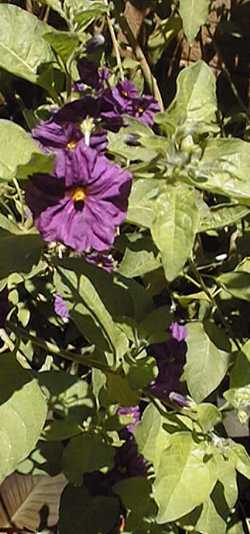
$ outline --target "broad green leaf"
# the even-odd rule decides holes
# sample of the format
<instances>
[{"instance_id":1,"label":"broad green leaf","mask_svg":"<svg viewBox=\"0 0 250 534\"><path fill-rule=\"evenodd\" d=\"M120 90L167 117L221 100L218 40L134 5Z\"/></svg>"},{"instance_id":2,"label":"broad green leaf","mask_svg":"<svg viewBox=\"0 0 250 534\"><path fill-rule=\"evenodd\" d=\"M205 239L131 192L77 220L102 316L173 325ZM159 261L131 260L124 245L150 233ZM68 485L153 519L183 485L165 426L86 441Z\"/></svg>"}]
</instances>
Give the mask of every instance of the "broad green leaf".
<instances>
[{"instance_id":1,"label":"broad green leaf","mask_svg":"<svg viewBox=\"0 0 250 534\"><path fill-rule=\"evenodd\" d=\"M206 332L202 323L197 322L188 324L187 346L188 344L187 361L184 371L184 377L187 383L188 389L193 399L197 402L199 402L206 398L211 392L215 390L220 383L227 372L229 361L229 356L227 351L221 350L214 344Z\"/></svg>"},{"instance_id":2,"label":"broad green leaf","mask_svg":"<svg viewBox=\"0 0 250 534\"><path fill-rule=\"evenodd\" d=\"M232 442L230 453L230 457L234 464L236 470L247 478L250 479L250 458L246 450L243 445L234 443Z\"/></svg>"},{"instance_id":3,"label":"broad green leaf","mask_svg":"<svg viewBox=\"0 0 250 534\"><path fill-rule=\"evenodd\" d=\"M249 341L242 348L242 350L236 353L235 357L235 361L230 373L230 388L237 388L247 386L250 382L250 366Z\"/></svg>"},{"instance_id":4,"label":"broad green leaf","mask_svg":"<svg viewBox=\"0 0 250 534\"><path fill-rule=\"evenodd\" d=\"M223 486L223 491L225 500L229 509L232 509L236 502L238 497L238 491L236 473L235 466L233 462L228 459L228 457L223 455L218 448L214 457L216 463L216 467L218 480Z\"/></svg>"},{"instance_id":5,"label":"broad green leaf","mask_svg":"<svg viewBox=\"0 0 250 534\"><path fill-rule=\"evenodd\" d=\"M205 451L201 448L199 444L193 441L191 433L185 432L179 432L169 437L168 446L161 454L154 485L154 495L159 508L157 522L160 524L175 520L194 509L197 506L205 502L211 492L216 481L213 475L209 461L205 461Z\"/></svg>"},{"instance_id":6,"label":"broad green leaf","mask_svg":"<svg viewBox=\"0 0 250 534\"><path fill-rule=\"evenodd\" d=\"M58 512L60 497L66 483L65 477L62 474L55 477L45 476L22 475L14 473L7 478L0 486L0 493L1 499L5 504L5 509L0 506L0 528L5 530L10 529L13 525L17 528L23 531L23 529L34 532L39 528L41 521L41 508L46 507L47 512L46 523L49 527L53 527L58 522Z\"/></svg>"},{"instance_id":7,"label":"broad green leaf","mask_svg":"<svg viewBox=\"0 0 250 534\"><path fill-rule=\"evenodd\" d=\"M160 58L163 52L167 47L172 40L180 31L182 26L182 22L180 17L172 16L167 19L161 20L157 26L155 31L150 35L147 44L149 52L149 56L152 62L156 63Z\"/></svg>"},{"instance_id":8,"label":"broad green leaf","mask_svg":"<svg viewBox=\"0 0 250 534\"><path fill-rule=\"evenodd\" d=\"M53 170L54 166L54 155L48 155L39 153L35 153L31 155L30 160L26 163L21 165L19 164L16 171L17 177L23 179L28 177L35 173L40 173L51 174Z\"/></svg>"},{"instance_id":9,"label":"broad green leaf","mask_svg":"<svg viewBox=\"0 0 250 534\"><path fill-rule=\"evenodd\" d=\"M44 35L44 39L49 43L58 56L62 59L65 64L69 58L73 53L76 49L79 43L79 38L76 33L63 31L58 31L54 30L53 32L48 33Z\"/></svg>"},{"instance_id":10,"label":"broad green leaf","mask_svg":"<svg viewBox=\"0 0 250 534\"><path fill-rule=\"evenodd\" d=\"M140 235L135 239L131 238L131 240L128 240L127 245L123 259L119 266L119 272L125 276L131 278L135 277L142 276L146 273L150 272L160 267L161 263L159 257L158 252L155 246L152 241L151 237L145 237Z\"/></svg>"},{"instance_id":11,"label":"broad green leaf","mask_svg":"<svg viewBox=\"0 0 250 534\"><path fill-rule=\"evenodd\" d=\"M250 273L237 271L225 273L219 276L217 280L223 287L226 291L236 298L245 300L250 301Z\"/></svg>"},{"instance_id":12,"label":"broad green leaf","mask_svg":"<svg viewBox=\"0 0 250 534\"><path fill-rule=\"evenodd\" d=\"M145 318L139 325L139 332L142 337L147 340L149 344L165 341L169 335L167 330L171 323L172 319L169 306L162 306L149 313Z\"/></svg>"},{"instance_id":13,"label":"broad green leaf","mask_svg":"<svg viewBox=\"0 0 250 534\"><path fill-rule=\"evenodd\" d=\"M127 512L126 523L126 532L131 530L133 532L140 532L144 525L147 533L149 523L153 522L157 512L157 507L155 502L152 497L152 486L150 481L142 477L130 477L119 482L113 486L113 491L120 496L122 502Z\"/></svg>"},{"instance_id":14,"label":"broad green leaf","mask_svg":"<svg viewBox=\"0 0 250 534\"><path fill-rule=\"evenodd\" d=\"M115 449L105 441L100 434L88 431L72 438L64 450L63 455L63 465L62 463L63 470L69 481L78 484L82 482L82 474L98 470L102 468L111 468L113 465L113 458L115 453Z\"/></svg>"},{"instance_id":15,"label":"broad green leaf","mask_svg":"<svg viewBox=\"0 0 250 534\"><path fill-rule=\"evenodd\" d=\"M151 230L153 240L160 251L165 274L168 281L174 280L180 273L191 253L195 237L199 224L199 212L196 203L194 190L184 185L178 186L169 186L167 192L160 195L155 203L155 211L156 215Z\"/></svg>"},{"instance_id":16,"label":"broad green leaf","mask_svg":"<svg viewBox=\"0 0 250 534\"><path fill-rule=\"evenodd\" d=\"M0 417L1 421L0 438L0 482L17 468L19 462L26 458L36 444L40 435L47 413L47 404L37 383L28 370L23 369L16 360L14 355L8 353L1 355L0 366Z\"/></svg>"},{"instance_id":17,"label":"broad green leaf","mask_svg":"<svg viewBox=\"0 0 250 534\"><path fill-rule=\"evenodd\" d=\"M139 179L134 181L129 199L129 205L127 215L127 220L129 223L148 228L150 228L152 224L155 217L155 201L161 189L162 183L160 180L154 179Z\"/></svg>"},{"instance_id":18,"label":"broad green leaf","mask_svg":"<svg viewBox=\"0 0 250 534\"><path fill-rule=\"evenodd\" d=\"M89 398L88 386L86 382L78 377L65 372L61 370L52 370L48 371L43 371L38 373L38 382L48 400L48 404L61 415L66 415L77 416L78 422L80 413L80 421L85 414L85 410L91 413L91 409L93 405L91 400Z\"/></svg>"},{"instance_id":19,"label":"broad green leaf","mask_svg":"<svg viewBox=\"0 0 250 534\"><path fill-rule=\"evenodd\" d=\"M16 176L21 178L27 176L28 172L23 174L23 167L29 168L31 158L41 158L42 161L48 160L48 156L41 154L39 147L29 134L18 125L11 121L0 119L0 180L10 180ZM38 171L33 167L29 170L30 174L35 171L40 172L40 168ZM0 15L1 13L1 8L4 4L0 4ZM20 175L17 176L19 166L20 171ZM48 161L52 161L50 157Z\"/></svg>"},{"instance_id":20,"label":"broad green leaf","mask_svg":"<svg viewBox=\"0 0 250 534\"><path fill-rule=\"evenodd\" d=\"M212 206L209 210L207 215L201 219L200 227L200 231L204 232L208 230L220 228L234 224L249 214L249 209L247 206L243 206L239 204L234 205L230 204L223 204L225 205Z\"/></svg>"},{"instance_id":21,"label":"broad green leaf","mask_svg":"<svg viewBox=\"0 0 250 534\"><path fill-rule=\"evenodd\" d=\"M141 421L135 430L135 437L140 453L154 466L155 470L158 468L162 451L167 447L168 441L168 434L163 427L164 419L153 404L149 404L143 414Z\"/></svg>"},{"instance_id":22,"label":"broad green leaf","mask_svg":"<svg viewBox=\"0 0 250 534\"><path fill-rule=\"evenodd\" d=\"M127 377L123 377L115 374L107 373L106 392L105 398L106 402L111 404L118 403L122 406L130 406L137 405L139 401L139 392L131 389L129 382Z\"/></svg>"},{"instance_id":23,"label":"broad green leaf","mask_svg":"<svg viewBox=\"0 0 250 534\"><path fill-rule=\"evenodd\" d=\"M187 38L190 44L194 40L199 30L201 25L205 24L206 20L207 20L210 2L210 0L180 0L179 12L182 18L184 31Z\"/></svg>"},{"instance_id":24,"label":"broad green leaf","mask_svg":"<svg viewBox=\"0 0 250 534\"><path fill-rule=\"evenodd\" d=\"M91 266L87 264L81 259L70 259L58 263L56 267L57 275L55 278L55 282L58 292L62 295L66 302L72 318L78 327L89 340L102 350L111 352L119 357L123 356L128 347L128 342L126 337L117 325L113 319L114 311L111 295L116 289L115 285L111 276L100 269ZM123 291L121 286L121 292L118 293L120 297L125 299L129 297L127 293ZM104 293L102 283L106 288ZM119 284L117 290L119 290Z\"/></svg>"},{"instance_id":25,"label":"broad green leaf","mask_svg":"<svg viewBox=\"0 0 250 534\"><path fill-rule=\"evenodd\" d=\"M226 517L223 518L222 514L220 513L220 509L218 501L218 497L217 494L214 498L210 497L208 499L203 505L201 514L195 526L198 532L202 534L225 534L226 532L227 525L226 521Z\"/></svg>"},{"instance_id":26,"label":"broad green leaf","mask_svg":"<svg viewBox=\"0 0 250 534\"><path fill-rule=\"evenodd\" d=\"M242 204L250 205L250 186L248 177L250 161L249 143L239 139L230 139L216 138L208 141L204 151L203 156L197 171L197 180L196 184L199 188L226 196L238 201Z\"/></svg>"},{"instance_id":27,"label":"broad green leaf","mask_svg":"<svg viewBox=\"0 0 250 534\"><path fill-rule=\"evenodd\" d=\"M211 123L215 123L217 105L216 92L216 81L212 71L204 61L196 61L193 65L182 70L179 75L177 81L177 92L175 98L166 112L160 113L156 116L156 120L167 134L178 126L184 125L185 127L192 126L196 126L200 123L206 123L205 132L208 129L207 124L211 129ZM196 0L190 0L193 2Z\"/></svg>"},{"instance_id":28,"label":"broad green leaf","mask_svg":"<svg viewBox=\"0 0 250 534\"><path fill-rule=\"evenodd\" d=\"M210 403L202 403L197 405L195 409L196 413L196 419L199 423L204 431L205 432L211 431L219 422L221 422L222 417L220 412L217 407Z\"/></svg>"},{"instance_id":29,"label":"broad green leaf","mask_svg":"<svg viewBox=\"0 0 250 534\"><path fill-rule=\"evenodd\" d=\"M119 523L120 507L119 498L102 496L92 497L90 495L85 487L78 488L68 485L64 491L61 500L59 514L59 528L60 534L74 534L78 533L91 534L107 534L113 530Z\"/></svg>"},{"instance_id":30,"label":"broad green leaf","mask_svg":"<svg viewBox=\"0 0 250 534\"><path fill-rule=\"evenodd\" d=\"M40 236L36 234L11 234L5 231L2 235L0 231L0 280L7 281L11 274L15 275L16 272L23 279L31 276L34 269L39 268L40 261L43 244L43 242Z\"/></svg>"},{"instance_id":31,"label":"broad green leaf","mask_svg":"<svg viewBox=\"0 0 250 534\"><path fill-rule=\"evenodd\" d=\"M53 54L49 45L43 38L43 35L48 32L49 26L30 13L14 5L4 4L0 4L0 66L12 74L19 76L33 83L39 83L39 69L42 65L53 61Z\"/></svg>"}]
</instances>

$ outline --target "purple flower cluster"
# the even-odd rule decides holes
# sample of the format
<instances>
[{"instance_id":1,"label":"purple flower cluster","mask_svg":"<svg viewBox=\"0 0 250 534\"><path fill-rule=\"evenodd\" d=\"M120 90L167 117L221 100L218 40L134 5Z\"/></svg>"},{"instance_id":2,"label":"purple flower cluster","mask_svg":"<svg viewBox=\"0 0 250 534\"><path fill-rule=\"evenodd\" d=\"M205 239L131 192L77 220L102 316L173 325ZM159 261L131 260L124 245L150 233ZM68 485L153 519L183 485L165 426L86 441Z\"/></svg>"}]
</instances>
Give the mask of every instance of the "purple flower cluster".
<instances>
[{"instance_id":1,"label":"purple flower cluster","mask_svg":"<svg viewBox=\"0 0 250 534\"><path fill-rule=\"evenodd\" d=\"M185 327L176 322L173 322L169 329L171 336L166 342L154 344L150 348L150 352L156 359L158 370L158 375L155 381L150 386L150 390L154 395L162 400L170 401L169 400L176 402L177 397L170 394L174 392L180 394L184 393L184 387L180 380L185 362L185 356L187 348L186 343L187 332Z\"/></svg>"},{"instance_id":2,"label":"purple flower cluster","mask_svg":"<svg viewBox=\"0 0 250 534\"><path fill-rule=\"evenodd\" d=\"M93 253L92 262L97 254L97 263L99 263L98 253L107 253L112 246L119 226L125 220L132 178L129 172L112 163L104 154L107 146L107 129L116 130L123 125L123 114L129 114L152 126L155 112L160 108L152 96L139 96L135 86L127 80L120 82L113 88L108 87L109 71L105 68L98 69L95 63L82 58L78 65L80 79L75 88L84 92L83 96L79 99L67 104L53 113L50 119L39 124L33 129L32 134L44 151L55 155L53 175L37 174L32 177L26 191L26 201L33 215L35 223L45 241L63 243L78 252Z\"/></svg>"}]
</instances>

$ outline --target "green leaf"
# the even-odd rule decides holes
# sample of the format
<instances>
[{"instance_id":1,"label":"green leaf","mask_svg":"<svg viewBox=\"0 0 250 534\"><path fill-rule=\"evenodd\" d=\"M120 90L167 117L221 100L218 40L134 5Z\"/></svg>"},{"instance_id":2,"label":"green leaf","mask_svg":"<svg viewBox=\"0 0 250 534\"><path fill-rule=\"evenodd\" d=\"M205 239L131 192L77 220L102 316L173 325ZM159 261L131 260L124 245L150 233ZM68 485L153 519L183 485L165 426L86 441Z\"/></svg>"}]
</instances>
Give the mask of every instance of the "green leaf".
<instances>
[{"instance_id":1,"label":"green leaf","mask_svg":"<svg viewBox=\"0 0 250 534\"><path fill-rule=\"evenodd\" d=\"M188 324L188 330L187 343L188 347L187 358L187 362L184 369L184 376L190 393L193 399L197 402L199 402L206 398L211 392L215 390L222 380L226 373L228 368L229 360L228 352L219 349L212 341L206 332L205 332L203 324L199 322ZM216 330L213 325L214 332Z\"/></svg>"},{"instance_id":2,"label":"green leaf","mask_svg":"<svg viewBox=\"0 0 250 534\"><path fill-rule=\"evenodd\" d=\"M184 125L185 127L196 126L200 123L206 123L205 131L211 128L211 124L215 123L217 106L216 89L216 81L212 71L204 61L196 61L193 65L182 70L178 76L177 83L177 92L175 98L166 112L157 114L156 119L166 133L172 132L177 126Z\"/></svg>"},{"instance_id":3,"label":"green leaf","mask_svg":"<svg viewBox=\"0 0 250 534\"><path fill-rule=\"evenodd\" d=\"M135 437L140 453L154 466L155 470L158 468L162 451L167 447L168 441L168 434L163 427L164 419L153 404L149 404L145 410L141 421L135 430Z\"/></svg>"},{"instance_id":4,"label":"green leaf","mask_svg":"<svg viewBox=\"0 0 250 534\"><path fill-rule=\"evenodd\" d=\"M234 297L248 301L250 301L250 273L237 271L232 272L228 272L221 275L216 280L222 285L224 289Z\"/></svg>"},{"instance_id":5,"label":"green leaf","mask_svg":"<svg viewBox=\"0 0 250 534\"><path fill-rule=\"evenodd\" d=\"M248 177L250 161L249 143L239 139L219 139L217 138L208 140L197 173L197 180L196 184L199 188L226 196L238 201L242 204L250 205L250 186Z\"/></svg>"},{"instance_id":6,"label":"green leaf","mask_svg":"<svg viewBox=\"0 0 250 534\"><path fill-rule=\"evenodd\" d=\"M30 160L26 164L18 165L16 173L19 179L23 179L28 177L35 173L41 173L48 174L52 173L54 166L54 155L49 155L37 153L32 154Z\"/></svg>"},{"instance_id":7,"label":"green leaf","mask_svg":"<svg viewBox=\"0 0 250 534\"><path fill-rule=\"evenodd\" d=\"M207 20L210 2L210 0L180 0L179 12L182 18L184 31L187 38L190 44L194 40L199 30L201 25L205 24L206 20Z\"/></svg>"},{"instance_id":8,"label":"green leaf","mask_svg":"<svg viewBox=\"0 0 250 534\"><path fill-rule=\"evenodd\" d=\"M30 277L34 269L39 267L40 260L43 244L43 242L40 236L36 234L12 234L5 232L2 235L0 231L0 280L4 280L7 282L9 275L17 273L23 278Z\"/></svg>"},{"instance_id":9,"label":"green leaf","mask_svg":"<svg viewBox=\"0 0 250 534\"><path fill-rule=\"evenodd\" d=\"M40 0L42 4L44 4L48 6L58 13L59 13L62 18L65 18L65 15L63 10L62 7L60 0Z\"/></svg>"},{"instance_id":10,"label":"green leaf","mask_svg":"<svg viewBox=\"0 0 250 534\"><path fill-rule=\"evenodd\" d=\"M55 278L55 283L58 291L63 297L66 302L72 318L84 336L102 350L111 352L119 358L124 355L128 347L128 342L126 337L115 322L115 315L113 321L114 307L112 310L112 298L109 297L115 290L119 291L119 284L116 289L112 276L98 268L89 265L81 259L72 259L62 261L56 265L57 276ZM129 295L121 289L118 293L121 298L129 299Z\"/></svg>"},{"instance_id":11,"label":"green leaf","mask_svg":"<svg viewBox=\"0 0 250 534\"><path fill-rule=\"evenodd\" d=\"M65 64L69 58L73 53L76 49L79 43L79 38L77 33L62 31L58 31L54 30L53 32L48 33L44 35L44 39L49 43L58 56L62 59Z\"/></svg>"},{"instance_id":12,"label":"green leaf","mask_svg":"<svg viewBox=\"0 0 250 534\"><path fill-rule=\"evenodd\" d=\"M197 506L205 502L212 490L216 480L213 475L209 461L204 460L205 452L199 444L193 441L191 433L185 432L180 432L169 437L168 446L161 454L154 485L154 495L159 508L159 512L157 520L159 524L175 520L194 509Z\"/></svg>"},{"instance_id":13,"label":"green leaf","mask_svg":"<svg viewBox=\"0 0 250 534\"><path fill-rule=\"evenodd\" d=\"M0 417L1 421L0 438L0 482L7 476L17 468L19 462L26 458L36 444L39 437L47 415L47 407L46 402L36 381L28 370L22 368L16 360L14 354L1 354L0 367Z\"/></svg>"},{"instance_id":14,"label":"green leaf","mask_svg":"<svg viewBox=\"0 0 250 534\"><path fill-rule=\"evenodd\" d=\"M235 357L235 361L230 373L230 388L237 388L247 386L250 382L250 342L248 341L242 348L242 350L236 353Z\"/></svg>"},{"instance_id":15,"label":"green leaf","mask_svg":"<svg viewBox=\"0 0 250 534\"><path fill-rule=\"evenodd\" d=\"M129 205L127 215L127 220L129 223L148 228L150 228L152 224L155 217L155 201L160 191L162 184L161 180L153 179L139 179L133 182L132 188L129 199Z\"/></svg>"},{"instance_id":16,"label":"green leaf","mask_svg":"<svg viewBox=\"0 0 250 534\"><path fill-rule=\"evenodd\" d=\"M208 211L207 215L201 219L200 227L200 231L204 232L208 230L220 228L234 224L239 221L244 217L246 217L249 213L249 209L247 206L243 206L239 204L234 205L230 204L220 205L211 207Z\"/></svg>"},{"instance_id":17,"label":"green leaf","mask_svg":"<svg viewBox=\"0 0 250 534\"><path fill-rule=\"evenodd\" d=\"M219 422L221 422L222 417L220 412L217 407L212 404L208 403L202 403L198 405L197 405L195 409L197 417L197 419L196 419L199 423L204 431L204 432L208 432L212 430Z\"/></svg>"},{"instance_id":18,"label":"green leaf","mask_svg":"<svg viewBox=\"0 0 250 534\"><path fill-rule=\"evenodd\" d=\"M198 532L202 534L225 534L226 532L227 526L224 508L223 505L223 494L219 496L222 503L222 512L220 509L220 503L218 498L218 494L216 494L216 486L213 492L214 496L209 497L207 501L203 505L201 514L195 526ZM221 492L221 488L219 491Z\"/></svg>"},{"instance_id":19,"label":"green leaf","mask_svg":"<svg viewBox=\"0 0 250 534\"><path fill-rule=\"evenodd\" d=\"M113 458L116 450L110 445L104 441L103 437L99 434L88 431L88 433L85 432L71 439L69 443L64 450L63 455L63 470L69 481L79 485L82 480L82 474L98 470L102 468L112 468L113 464Z\"/></svg>"},{"instance_id":20,"label":"green leaf","mask_svg":"<svg viewBox=\"0 0 250 534\"><path fill-rule=\"evenodd\" d=\"M182 22L180 17L172 16L167 19L161 20L159 24L157 24L156 30L150 35L147 44L149 52L149 56L152 62L156 63L160 58L162 54L174 37L178 34L182 27Z\"/></svg>"},{"instance_id":21,"label":"green leaf","mask_svg":"<svg viewBox=\"0 0 250 534\"><path fill-rule=\"evenodd\" d=\"M48 25L40 21L37 17L14 5L0 4L0 66L12 74L23 78L31 82L39 84L39 68L43 64L48 63L53 61L53 54L49 45L42 37L49 29Z\"/></svg>"},{"instance_id":22,"label":"green leaf","mask_svg":"<svg viewBox=\"0 0 250 534\"><path fill-rule=\"evenodd\" d=\"M81 532L85 534L107 534L113 530L119 523L120 506L118 498L102 496L91 497L85 487L78 488L68 485L64 491L61 500L59 514L59 528L60 534L75 534Z\"/></svg>"},{"instance_id":23,"label":"green leaf","mask_svg":"<svg viewBox=\"0 0 250 534\"><path fill-rule=\"evenodd\" d=\"M152 225L151 233L156 246L159 248L166 277L168 281L174 280L180 273L191 253L195 237L199 224L199 211L196 203L194 190L183 185L179 186L169 186L167 191L159 196L155 203L155 208L156 216Z\"/></svg>"},{"instance_id":24,"label":"green leaf","mask_svg":"<svg viewBox=\"0 0 250 534\"><path fill-rule=\"evenodd\" d=\"M18 125L11 121L0 119L0 180L10 180L18 174L18 177L22 178L35 171L39 173L40 169L37 170L32 166L30 170L31 158L36 158L32 161L38 162L37 157L41 161L51 161L51 158L42 154L36 142L32 138L30 134L29 134ZM23 171L28 168L28 173ZM0 4L0 14L2 5L4 4ZM20 177L17 171L20 170Z\"/></svg>"},{"instance_id":25,"label":"green leaf","mask_svg":"<svg viewBox=\"0 0 250 534\"><path fill-rule=\"evenodd\" d=\"M158 252L152 241L151 237L147 236L138 235L134 239L132 233L131 239L127 239L127 245L123 259L119 266L119 272L125 276L131 278L135 277L142 276L146 273L150 272L160 267L161 264L158 256Z\"/></svg>"},{"instance_id":26,"label":"green leaf","mask_svg":"<svg viewBox=\"0 0 250 534\"><path fill-rule=\"evenodd\" d=\"M150 481L141 477L130 477L130 478L122 480L113 486L113 491L120 496L122 502L127 512L126 523L126 531L138 532L139 527L142 527L146 522L145 528L148 529L148 525L156 515L157 511L157 507L155 502L152 497L152 489Z\"/></svg>"},{"instance_id":27,"label":"green leaf","mask_svg":"<svg viewBox=\"0 0 250 534\"><path fill-rule=\"evenodd\" d=\"M236 444L232 442L232 444L230 452L230 457L234 464L236 470L247 478L250 479L250 458L245 449L243 445L239 444Z\"/></svg>"},{"instance_id":28,"label":"green leaf","mask_svg":"<svg viewBox=\"0 0 250 534\"><path fill-rule=\"evenodd\" d=\"M123 377L115 374L107 373L107 375L105 401L110 404L118 403L122 406L133 406L138 404L139 400L139 392L131 389L129 382L127 377Z\"/></svg>"}]
</instances>

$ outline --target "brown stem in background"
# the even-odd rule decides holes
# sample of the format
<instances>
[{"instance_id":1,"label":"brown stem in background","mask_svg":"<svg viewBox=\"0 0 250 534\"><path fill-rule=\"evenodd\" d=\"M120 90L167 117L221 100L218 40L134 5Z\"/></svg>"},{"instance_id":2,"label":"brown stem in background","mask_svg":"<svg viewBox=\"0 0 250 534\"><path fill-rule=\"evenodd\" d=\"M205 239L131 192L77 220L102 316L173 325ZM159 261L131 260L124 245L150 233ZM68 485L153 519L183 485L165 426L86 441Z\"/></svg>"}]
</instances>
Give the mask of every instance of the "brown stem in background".
<instances>
[{"instance_id":1,"label":"brown stem in background","mask_svg":"<svg viewBox=\"0 0 250 534\"><path fill-rule=\"evenodd\" d=\"M156 80L152 73L146 58L141 47L140 46L126 18L125 13L121 14L116 11L116 17L120 25L121 29L132 49L136 59L140 64L144 77L153 96L155 97L158 102L160 106L160 110L164 112L164 107L160 91Z\"/></svg>"}]
</instances>

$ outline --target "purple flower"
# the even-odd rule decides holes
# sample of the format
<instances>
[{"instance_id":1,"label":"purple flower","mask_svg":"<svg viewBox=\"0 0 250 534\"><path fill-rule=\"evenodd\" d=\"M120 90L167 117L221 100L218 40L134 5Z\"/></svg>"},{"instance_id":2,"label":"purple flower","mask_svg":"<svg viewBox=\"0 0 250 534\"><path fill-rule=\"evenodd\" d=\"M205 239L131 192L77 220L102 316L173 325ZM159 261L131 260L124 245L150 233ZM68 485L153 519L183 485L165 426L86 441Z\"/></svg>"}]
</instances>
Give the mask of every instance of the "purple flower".
<instances>
[{"instance_id":1,"label":"purple flower","mask_svg":"<svg viewBox=\"0 0 250 534\"><path fill-rule=\"evenodd\" d=\"M182 408L185 407L190 407L190 402L187 398L180 394L175 392L170 392L169 397L169 399L170 401L175 403Z\"/></svg>"},{"instance_id":2,"label":"purple flower","mask_svg":"<svg viewBox=\"0 0 250 534\"><path fill-rule=\"evenodd\" d=\"M158 369L158 375L154 383L150 384L150 390L154 395L163 400L169 400L169 394L172 392L183 393L184 387L180 380L185 362L185 356L187 348L185 340L187 335L186 328L175 321L169 328L172 337L164 343L160 343L152 345L149 350L150 354L156 358Z\"/></svg>"},{"instance_id":3,"label":"purple flower","mask_svg":"<svg viewBox=\"0 0 250 534\"><path fill-rule=\"evenodd\" d=\"M122 115L126 114L136 118L147 125L152 126L154 121L154 114L160 110L158 102L151 96L147 95L140 96L134 84L128 80L124 80L123 82L119 82L114 88L105 90L103 93L101 100L101 104L100 115L108 129L113 129L114 132L123 125Z\"/></svg>"},{"instance_id":4,"label":"purple flower","mask_svg":"<svg viewBox=\"0 0 250 534\"><path fill-rule=\"evenodd\" d=\"M117 228L125 219L132 177L129 172L112 163L106 157L79 142L77 147L70 152L69 163L69 169L65 176L57 177L39 174L33 177L26 190L26 201L32 212L38 229L46 241L57 241L69 246L78 252L94 250L99 252L108 250L113 244Z\"/></svg>"},{"instance_id":5,"label":"purple flower","mask_svg":"<svg viewBox=\"0 0 250 534\"><path fill-rule=\"evenodd\" d=\"M58 294L56 294L54 300L54 307L55 313L63 319L66 320L64 319L68 320L69 318L69 311L65 302L62 297Z\"/></svg>"},{"instance_id":6,"label":"purple flower","mask_svg":"<svg viewBox=\"0 0 250 534\"><path fill-rule=\"evenodd\" d=\"M105 270L108 272L112 272L114 267L114 262L112 256L109 254L101 254L94 251L89 254L85 256L86 261L89 263L96 265L96 266Z\"/></svg>"},{"instance_id":7,"label":"purple flower","mask_svg":"<svg viewBox=\"0 0 250 534\"><path fill-rule=\"evenodd\" d=\"M86 89L86 86L89 86L93 88L97 91L104 90L105 82L109 78L110 74L109 70L106 67L100 68L93 62L85 58L79 60L78 65L77 65L80 78L80 82L76 82L76 87L78 84L82 84L80 90Z\"/></svg>"},{"instance_id":8,"label":"purple flower","mask_svg":"<svg viewBox=\"0 0 250 534\"><path fill-rule=\"evenodd\" d=\"M93 128L92 122L88 124L86 119L86 126L83 123L82 130L79 125L73 122L66 122L58 121L58 111L47 121L42 122L32 130L32 137L37 140L45 152L56 154L54 173L58 176L65 176L69 172L70 174L71 158L71 153L79 143L86 144L93 148L99 152L105 151L107 144L107 132L101 128ZM63 108L59 111L63 112ZM84 133L84 128L86 132Z\"/></svg>"},{"instance_id":9,"label":"purple flower","mask_svg":"<svg viewBox=\"0 0 250 534\"><path fill-rule=\"evenodd\" d=\"M133 433L136 427L140 420L140 411L139 406L132 406L128 407L120 407L117 412L119 416L126 416L131 418L131 423L130 423L126 425L126 429L131 433Z\"/></svg>"},{"instance_id":10,"label":"purple flower","mask_svg":"<svg viewBox=\"0 0 250 534\"><path fill-rule=\"evenodd\" d=\"M160 107L157 101L151 96L147 95L143 95L142 97L137 98L133 100L133 106L131 115L139 120L148 126L152 126L154 122L154 117L156 113L160 111Z\"/></svg>"}]
</instances>

